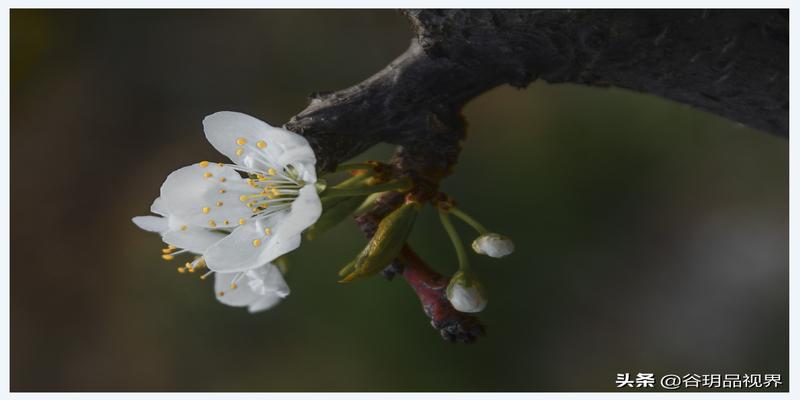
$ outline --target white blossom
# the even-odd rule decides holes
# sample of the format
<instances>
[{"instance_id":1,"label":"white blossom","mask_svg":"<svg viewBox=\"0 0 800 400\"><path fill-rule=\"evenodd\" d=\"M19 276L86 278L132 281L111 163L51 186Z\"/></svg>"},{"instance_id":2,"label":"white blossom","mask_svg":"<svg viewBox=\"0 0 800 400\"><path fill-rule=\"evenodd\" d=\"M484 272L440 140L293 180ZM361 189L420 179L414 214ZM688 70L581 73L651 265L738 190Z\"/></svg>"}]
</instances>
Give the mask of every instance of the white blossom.
<instances>
[{"instance_id":1,"label":"white blossom","mask_svg":"<svg viewBox=\"0 0 800 400\"><path fill-rule=\"evenodd\" d=\"M495 258L501 258L513 253L514 249L514 245L511 239L496 233L485 233L472 242L472 248L476 253Z\"/></svg>"},{"instance_id":2,"label":"white blossom","mask_svg":"<svg viewBox=\"0 0 800 400\"><path fill-rule=\"evenodd\" d=\"M241 113L222 111L206 117L203 122L206 137L217 150L232 160L233 164L202 162L179 169L169 175L161 188L161 197L167 208L189 226L218 230L230 234L206 248L202 255L209 268L217 272L241 272L260 267L299 247L302 232L320 218L321 206L316 187L315 156L307 141L301 136Z\"/></svg>"},{"instance_id":3,"label":"white blossom","mask_svg":"<svg viewBox=\"0 0 800 400\"><path fill-rule=\"evenodd\" d=\"M458 272L451 280L446 291L447 298L456 310L467 313L475 313L483 311L487 304L487 298L481 283L477 280L469 277L462 272Z\"/></svg>"},{"instance_id":4,"label":"white blossom","mask_svg":"<svg viewBox=\"0 0 800 400\"><path fill-rule=\"evenodd\" d=\"M163 241L169 245L161 256L167 260L171 260L176 256L186 253L195 257L183 267L178 268L179 272L192 271L206 267L205 261L202 255L208 247L228 236L224 231L198 227L186 224L168 210L161 199L157 198L151 207L151 211L160 216L139 216L132 219L135 224L145 230L161 234ZM224 304L234 306L247 306L251 314L271 308L288 295L290 290L278 268L270 262L262 266L243 272L215 273L215 292L218 300Z\"/></svg>"}]
</instances>

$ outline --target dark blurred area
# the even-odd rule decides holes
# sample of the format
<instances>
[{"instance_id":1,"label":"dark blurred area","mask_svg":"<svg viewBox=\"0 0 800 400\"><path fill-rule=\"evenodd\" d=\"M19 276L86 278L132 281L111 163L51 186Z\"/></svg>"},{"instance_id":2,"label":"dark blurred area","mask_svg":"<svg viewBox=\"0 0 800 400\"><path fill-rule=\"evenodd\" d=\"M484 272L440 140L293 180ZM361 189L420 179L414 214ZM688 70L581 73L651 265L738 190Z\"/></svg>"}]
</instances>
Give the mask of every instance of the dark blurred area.
<instances>
[{"instance_id":1,"label":"dark blurred area","mask_svg":"<svg viewBox=\"0 0 800 400\"><path fill-rule=\"evenodd\" d=\"M278 126L305 106L308 93L349 87L382 68L407 47L412 34L403 16L394 11L189 11L12 10L11 15L11 247L11 391L614 391L616 373L782 373L788 389L788 141L666 100L621 90L537 83L522 91L502 86L478 98L465 109L470 131L459 164L443 188L485 225L516 240L517 253L500 261L474 256L471 262L490 292L489 307L480 315L489 333L472 346L444 343L430 326L414 294L402 280L387 281L378 277L348 285L337 284L337 272L366 242L351 221L293 253L288 280L294 293L275 309L255 315L216 303L210 283L175 271L176 264L160 260L160 238L135 228L129 218L146 214L168 172L201 159L224 161L203 138L201 118L218 110L241 110ZM449 274L456 270L455 254L434 213L427 210L410 241L438 271ZM381 145L359 159L389 157L392 148Z\"/></svg>"}]
</instances>

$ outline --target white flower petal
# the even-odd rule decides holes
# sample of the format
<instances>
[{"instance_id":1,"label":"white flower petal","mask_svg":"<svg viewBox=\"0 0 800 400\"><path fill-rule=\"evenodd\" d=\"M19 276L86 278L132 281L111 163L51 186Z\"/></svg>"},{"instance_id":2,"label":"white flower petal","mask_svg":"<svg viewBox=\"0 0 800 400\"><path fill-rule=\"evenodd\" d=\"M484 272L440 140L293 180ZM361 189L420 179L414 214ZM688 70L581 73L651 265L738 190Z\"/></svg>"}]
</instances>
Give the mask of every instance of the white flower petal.
<instances>
[{"instance_id":1,"label":"white flower petal","mask_svg":"<svg viewBox=\"0 0 800 400\"><path fill-rule=\"evenodd\" d=\"M267 310L273 307L279 303L282 299L282 297L275 295L269 296L264 296L255 302L248 306L248 311L251 313L256 313Z\"/></svg>"},{"instance_id":2,"label":"white flower petal","mask_svg":"<svg viewBox=\"0 0 800 400\"><path fill-rule=\"evenodd\" d=\"M185 249L193 253L200 254L204 253L209 247L226 237L226 233L191 226L187 226L185 230L178 229L165 232L162 237L163 241L168 244L176 247L180 249Z\"/></svg>"},{"instance_id":3,"label":"white flower petal","mask_svg":"<svg viewBox=\"0 0 800 400\"><path fill-rule=\"evenodd\" d=\"M237 172L230 167L213 164L203 167L199 163L176 170L168 176L161 188L161 197L167 209L176 216L192 225L209 228L223 228L236 226L240 218L248 218L253 212L238 198L244 194L256 194L258 190L247 185Z\"/></svg>"},{"instance_id":4,"label":"white flower petal","mask_svg":"<svg viewBox=\"0 0 800 400\"><path fill-rule=\"evenodd\" d=\"M481 293L479 289L473 286L469 287L466 287L460 284L454 284L447 294L448 299L455 309L462 312L471 313L476 313L482 311L487 306L487 300Z\"/></svg>"},{"instance_id":5,"label":"white flower petal","mask_svg":"<svg viewBox=\"0 0 800 400\"><path fill-rule=\"evenodd\" d=\"M257 312L273 306L289 294L289 288L279 270L272 264L265 265L248 271L238 280L236 289L232 289L231 286L238 273L216 273L215 292L218 300L224 304L234 306L249 306L250 312Z\"/></svg>"},{"instance_id":6,"label":"white flower petal","mask_svg":"<svg viewBox=\"0 0 800 400\"><path fill-rule=\"evenodd\" d=\"M289 238L280 237L277 233L281 228L285 217L284 213L277 213L268 217L252 221L248 221L245 225L237 227L233 232L224 239L210 247L204 254L208 267L214 271L223 272L235 272L248 270L272 261L298 247L300 243L299 235ZM264 233L269 228L269 234Z\"/></svg>"},{"instance_id":7,"label":"white flower petal","mask_svg":"<svg viewBox=\"0 0 800 400\"><path fill-rule=\"evenodd\" d=\"M156 216L138 216L131 219L139 228L144 230L152 232L161 233L166 232L169 228L167 218Z\"/></svg>"},{"instance_id":8,"label":"white flower petal","mask_svg":"<svg viewBox=\"0 0 800 400\"><path fill-rule=\"evenodd\" d=\"M275 232L277 236L288 240L295 236L299 237L302 232L318 220L321 214L322 210L321 202L317 193L316 188L312 185L307 185L299 190L298 197L292 202L289 214L281 223L279 228Z\"/></svg>"},{"instance_id":9,"label":"white flower petal","mask_svg":"<svg viewBox=\"0 0 800 400\"><path fill-rule=\"evenodd\" d=\"M292 165L305 171L312 170L316 161L313 151L305 138L299 135L281 128L274 127L256 118L239 112L221 111L208 116L203 120L204 130L208 141L220 152L228 157L236 164L265 171L269 168L282 168ZM306 180L311 183L317 179L314 174L313 181Z\"/></svg>"},{"instance_id":10,"label":"white flower petal","mask_svg":"<svg viewBox=\"0 0 800 400\"><path fill-rule=\"evenodd\" d=\"M238 227L227 237L207 250L205 256L209 268L216 271L227 272L243 271L274 260L279 257L297 248L300 244L302 231L312 225L320 216L322 206L314 186L307 186L300 189L298 196L292 203L288 212L279 212L268 217L253 221L248 221L246 225ZM264 234L269 227L270 235ZM257 239L258 246L253 245Z\"/></svg>"},{"instance_id":11,"label":"white flower petal","mask_svg":"<svg viewBox=\"0 0 800 400\"><path fill-rule=\"evenodd\" d=\"M486 255L495 258L501 258L513 253L515 248L513 242L508 238L502 235L495 233L487 233L480 236L472 242L472 247L475 252L482 255Z\"/></svg>"},{"instance_id":12,"label":"white flower petal","mask_svg":"<svg viewBox=\"0 0 800 400\"><path fill-rule=\"evenodd\" d=\"M167 216L169 213L161 197L157 197L153 202L150 209L154 213L163 216Z\"/></svg>"}]
</instances>

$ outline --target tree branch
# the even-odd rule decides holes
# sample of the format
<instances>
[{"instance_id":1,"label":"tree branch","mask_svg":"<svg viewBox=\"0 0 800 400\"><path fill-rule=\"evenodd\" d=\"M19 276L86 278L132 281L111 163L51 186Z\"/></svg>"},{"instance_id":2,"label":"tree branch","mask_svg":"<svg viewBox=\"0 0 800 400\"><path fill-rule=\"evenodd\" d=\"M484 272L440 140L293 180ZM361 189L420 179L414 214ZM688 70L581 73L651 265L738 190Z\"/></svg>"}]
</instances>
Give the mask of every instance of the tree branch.
<instances>
[{"instance_id":1,"label":"tree branch","mask_svg":"<svg viewBox=\"0 0 800 400\"><path fill-rule=\"evenodd\" d=\"M784 10L664 10L642 11L599 10L405 10L416 35L408 49L391 64L358 85L335 92L313 94L309 105L284 125L287 129L303 134L315 149L321 170L333 170L337 164L355 156L381 141L400 146L393 162L398 175L411 177L415 183L414 196L422 202L437 194L439 181L449 174L458 157L466 125L460 111L468 101L496 86L507 84L522 88L538 78L553 83L575 83L606 87L614 86L665 97L774 134L788 136L788 11ZM387 272L388 276L404 265L403 276L418 295L434 326L448 339L469 341L484 331L473 317L455 311L442 295L447 279L433 271L408 248ZM374 209L356 220L367 236L371 236L378 221L396 206L397 196L387 195Z\"/></svg>"}]
</instances>

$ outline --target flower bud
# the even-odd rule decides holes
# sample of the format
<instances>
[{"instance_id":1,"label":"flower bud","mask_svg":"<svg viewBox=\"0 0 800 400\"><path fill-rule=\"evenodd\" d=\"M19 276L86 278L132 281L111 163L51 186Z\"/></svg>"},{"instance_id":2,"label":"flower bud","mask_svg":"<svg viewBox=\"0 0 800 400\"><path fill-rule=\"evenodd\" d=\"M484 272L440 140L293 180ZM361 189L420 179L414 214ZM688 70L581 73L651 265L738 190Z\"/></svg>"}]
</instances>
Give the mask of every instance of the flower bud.
<instances>
[{"instance_id":1,"label":"flower bud","mask_svg":"<svg viewBox=\"0 0 800 400\"><path fill-rule=\"evenodd\" d=\"M514 250L514 245L511 239L496 233L487 233L480 236L472 242L472 247L475 252L479 254L495 258L501 258L511 254Z\"/></svg>"},{"instance_id":2,"label":"flower bud","mask_svg":"<svg viewBox=\"0 0 800 400\"><path fill-rule=\"evenodd\" d=\"M448 299L455 309L461 312L470 313L476 313L481 311L487 306L487 297L480 281L460 271L454 275L449 284L446 293Z\"/></svg>"},{"instance_id":3,"label":"flower bud","mask_svg":"<svg viewBox=\"0 0 800 400\"><path fill-rule=\"evenodd\" d=\"M375 233L361 253L357 256L351 269L344 267L344 271L350 270L351 272L338 282L345 283L357 278L370 276L387 267L401 252L412 229L420 208L420 203L408 202L391 213L381 220Z\"/></svg>"}]
</instances>

